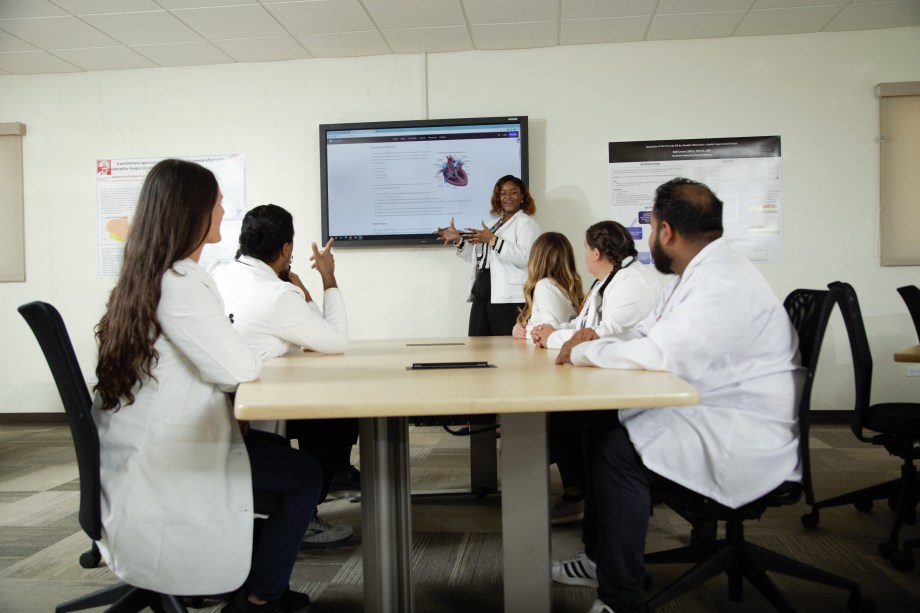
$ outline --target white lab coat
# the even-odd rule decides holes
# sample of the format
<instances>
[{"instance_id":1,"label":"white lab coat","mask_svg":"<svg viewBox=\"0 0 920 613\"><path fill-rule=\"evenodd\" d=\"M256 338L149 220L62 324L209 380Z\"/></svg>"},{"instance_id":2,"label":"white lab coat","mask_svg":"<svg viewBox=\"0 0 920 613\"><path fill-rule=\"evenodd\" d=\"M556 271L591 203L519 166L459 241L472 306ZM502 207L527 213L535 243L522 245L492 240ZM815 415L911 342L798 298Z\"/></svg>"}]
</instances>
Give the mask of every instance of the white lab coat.
<instances>
[{"instance_id":1,"label":"white lab coat","mask_svg":"<svg viewBox=\"0 0 920 613\"><path fill-rule=\"evenodd\" d=\"M619 416L643 462L650 470L734 509L769 492L786 480L801 480L798 446L797 407L804 373L799 365L797 335L784 309L757 269L722 238L706 246L690 263L682 276L672 280L652 313L627 335L633 340L610 337L582 344L572 349L572 363L613 368L670 371L688 381L699 391L700 404L693 406L621 410Z\"/></svg>"},{"instance_id":2,"label":"white lab coat","mask_svg":"<svg viewBox=\"0 0 920 613\"><path fill-rule=\"evenodd\" d=\"M535 284L531 308L531 314L526 327L526 338L531 339L531 331L535 325L548 324L557 327L565 324L574 317L576 313L575 308L556 283L548 278L543 278Z\"/></svg>"},{"instance_id":3,"label":"white lab coat","mask_svg":"<svg viewBox=\"0 0 920 613\"><path fill-rule=\"evenodd\" d=\"M163 276L157 317L163 331L154 346L160 356L154 367L154 377L135 390L135 402L116 411L93 411L100 437L103 536L99 544L104 560L117 576L134 586L172 594L207 594L227 592L242 585L250 570L253 522L253 498L249 458L225 391L258 377L262 363L225 317L221 300L213 281L196 262L187 259L178 261Z\"/></svg>"},{"instance_id":4,"label":"white lab coat","mask_svg":"<svg viewBox=\"0 0 920 613\"><path fill-rule=\"evenodd\" d=\"M313 301L307 302L302 290L291 283L281 280L269 265L257 259L243 255L237 260L219 263L209 270L223 298L225 313L232 316L233 325L264 361L303 348L327 354L341 353L346 347L348 335L344 300L338 287L325 290L323 311ZM253 428L284 435L286 429L284 420L260 420L250 423Z\"/></svg>"},{"instance_id":5,"label":"white lab coat","mask_svg":"<svg viewBox=\"0 0 920 613\"><path fill-rule=\"evenodd\" d=\"M523 286L526 280L531 249L540 232L537 222L522 210L518 210L510 219L493 232L497 238L495 246L491 248L487 245L471 245L463 240L457 248L457 255L472 263L470 286L471 290L484 254L488 249L488 263L490 272L491 304L524 303ZM471 302L473 298L471 293L467 301Z\"/></svg>"},{"instance_id":6,"label":"white lab coat","mask_svg":"<svg viewBox=\"0 0 920 613\"><path fill-rule=\"evenodd\" d=\"M558 349L578 331L583 328L591 328L601 337L621 334L635 326L647 316L658 300L666 283L666 277L656 272L653 267L644 265L636 261L626 262L626 267L619 270L604 289L603 294L599 296L603 280L598 280L593 284L578 316L574 320L559 324L547 340L547 348Z\"/></svg>"}]
</instances>

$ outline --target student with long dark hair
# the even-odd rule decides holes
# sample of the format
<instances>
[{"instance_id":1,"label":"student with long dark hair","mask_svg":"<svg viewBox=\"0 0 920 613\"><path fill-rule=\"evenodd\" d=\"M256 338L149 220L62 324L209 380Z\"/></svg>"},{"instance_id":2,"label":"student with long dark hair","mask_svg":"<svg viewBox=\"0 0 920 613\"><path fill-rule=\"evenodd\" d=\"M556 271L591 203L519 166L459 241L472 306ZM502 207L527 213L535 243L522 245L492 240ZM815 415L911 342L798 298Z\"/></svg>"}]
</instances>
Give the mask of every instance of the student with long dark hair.
<instances>
[{"instance_id":1,"label":"student with long dark hair","mask_svg":"<svg viewBox=\"0 0 920 613\"><path fill-rule=\"evenodd\" d=\"M236 423L227 394L240 383L258 378L262 363L226 318L218 290L198 261L205 245L220 241L221 192L213 173L196 164L169 158L153 166L144 183L126 244L122 269L97 330L99 350L94 413L100 436L103 535L99 547L107 564L122 579L135 586L171 594L216 594L240 589L224 610L230 613L302 609L310 601L305 595L289 591L288 584L300 543L315 508L322 478L316 460L291 448L283 438L253 431L243 436L245 425ZM253 488L281 494L282 509L265 520L259 541L253 546Z\"/></svg>"}]
</instances>

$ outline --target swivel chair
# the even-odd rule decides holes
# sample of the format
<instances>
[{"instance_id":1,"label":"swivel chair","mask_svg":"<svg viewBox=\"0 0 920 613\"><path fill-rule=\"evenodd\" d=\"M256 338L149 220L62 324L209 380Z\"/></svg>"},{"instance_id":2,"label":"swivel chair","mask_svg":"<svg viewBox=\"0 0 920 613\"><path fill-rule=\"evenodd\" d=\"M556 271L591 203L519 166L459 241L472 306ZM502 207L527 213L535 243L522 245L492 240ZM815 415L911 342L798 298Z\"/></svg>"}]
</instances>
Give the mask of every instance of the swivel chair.
<instances>
[{"instance_id":1,"label":"swivel chair","mask_svg":"<svg viewBox=\"0 0 920 613\"><path fill-rule=\"evenodd\" d=\"M918 340L920 340L920 288L914 285L909 285L897 288L898 292L902 298L907 308L912 319L915 330L918 336Z\"/></svg>"},{"instance_id":2,"label":"swivel chair","mask_svg":"<svg viewBox=\"0 0 920 613\"><path fill-rule=\"evenodd\" d=\"M100 447L97 429L91 411L93 404L65 325L59 313L52 305L42 302L32 302L18 307L19 312L29 325L38 341L52 374L65 409L76 452L80 485L79 524L93 542L93 548L80 556L80 565L91 569L99 563L100 557L96 542L102 537L101 504ZM134 612L149 607L158 613L187 613L182 597L164 594L123 583L119 583L56 606L56 613L65 613L112 604L111 611ZM276 495L263 492L255 492L256 513L269 514L280 509L280 498ZM202 598L190 598L193 605L200 602Z\"/></svg>"},{"instance_id":3,"label":"swivel chair","mask_svg":"<svg viewBox=\"0 0 920 613\"><path fill-rule=\"evenodd\" d=\"M695 533L689 546L671 550L646 554L645 564L668 563L692 563L696 565L647 601L647 610L652 611L687 591L722 573L728 576L729 599L735 603L743 600L743 579L747 579L777 610L789 612L794 609L766 574L770 571L849 590L848 607L850 611L875 611L874 601L863 597L857 583L748 542L744 537L744 520L759 519L768 508L796 504L804 494L809 503L813 498L811 483L809 453L809 417L811 390L824 333L835 302L834 291L800 289L792 292L785 301L784 305L799 335L801 361L807 372L798 409L799 427L799 453L802 469L802 483L786 481L769 493L736 509L724 506L702 495L677 485L652 491L653 502L663 502L692 523ZM715 540L718 522L725 522L725 539Z\"/></svg>"},{"instance_id":4,"label":"swivel chair","mask_svg":"<svg viewBox=\"0 0 920 613\"><path fill-rule=\"evenodd\" d=\"M899 550L900 529L905 524L916 525L916 508L920 497L917 470L913 462L920 457L920 403L888 403L870 404L873 363L864 324L855 290L848 283L836 282L829 285L837 300L848 334L854 370L855 402L850 428L858 440L871 444L883 446L889 453L902 459L900 478L813 503L811 512L802 516L802 523L808 528L816 528L820 520L820 509L850 504L866 513L872 508L874 500L887 499L889 507L895 510L895 517L887 539L878 543L881 556L888 558L897 570L910 571L916 566L910 550L920 544L918 540L906 541Z\"/></svg>"}]
</instances>

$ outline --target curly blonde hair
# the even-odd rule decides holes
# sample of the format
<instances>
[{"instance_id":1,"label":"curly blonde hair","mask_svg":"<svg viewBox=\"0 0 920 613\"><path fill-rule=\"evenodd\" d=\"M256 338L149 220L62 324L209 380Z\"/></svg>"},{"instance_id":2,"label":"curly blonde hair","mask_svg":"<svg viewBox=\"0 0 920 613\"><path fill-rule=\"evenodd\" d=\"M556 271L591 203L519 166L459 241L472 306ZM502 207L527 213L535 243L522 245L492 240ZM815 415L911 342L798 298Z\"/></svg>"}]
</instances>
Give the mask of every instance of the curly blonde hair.
<instances>
[{"instance_id":1,"label":"curly blonde hair","mask_svg":"<svg viewBox=\"0 0 920 613\"><path fill-rule=\"evenodd\" d=\"M582 279L576 269L574 251L570 242L563 234L556 232L546 232L538 237L532 248L528 263L528 277L524 285L525 304L517 319L517 323L526 326L532 313L534 289L538 282L544 278L548 278L556 284L577 311L584 299Z\"/></svg>"}]
</instances>

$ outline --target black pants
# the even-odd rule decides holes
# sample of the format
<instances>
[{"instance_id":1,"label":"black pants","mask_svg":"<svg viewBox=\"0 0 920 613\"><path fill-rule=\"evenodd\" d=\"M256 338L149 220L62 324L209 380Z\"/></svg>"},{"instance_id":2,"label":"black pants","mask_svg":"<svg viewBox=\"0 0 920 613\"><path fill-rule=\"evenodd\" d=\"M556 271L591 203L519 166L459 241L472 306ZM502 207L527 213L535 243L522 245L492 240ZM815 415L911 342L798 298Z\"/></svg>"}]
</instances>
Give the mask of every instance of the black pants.
<instances>
[{"instance_id":1,"label":"black pants","mask_svg":"<svg viewBox=\"0 0 920 613\"><path fill-rule=\"evenodd\" d=\"M488 269L477 271L477 276L471 292L473 297L470 315L468 331L468 336L506 336L511 335L519 314L524 307L524 303L513 303L493 304L491 300L491 276Z\"/></svg>"},{"instance_id":2,"label":"black pants","mask_svg":"<svg viewBox=\"0 0 920 613\"><path fill-rule=\"evenodd\" d=\"M547 413L547 430L549 445L549 464L556 464L561 476L563 488L584 488L585 482L585 463L583 445L584 429L588 412L555 412Z\"/></svg>"},{"instance_id":3,"label":"black pants","mask_svg":"<svg viewBox=\"0 0 920 613\"><path fill-rule=\"evenodd\" d=\"M586 495L583 535L586 554L597 563L599 599L619 613L631 613L644 610L644 584L645 578L644 553L653 488L671 482L647 469L630 441L627 431L619 423L616 411L591 414L587 419L585 430Z\"/></svg>"},{"instance_id":4,"label":"black pants","mask_svg":"<svg viewBox=\"0 0 920 613\"><path fill-rule=\"evenodd\" d=\"M327 497L333 477L347 469L350 465L351 448L358 441L358 419L318 419L314 420L287 420L287 439L297 439L300 450L308 452L317 459L322 469L323 476L319 502L323 502Z\"/></svg>"}]
</instances>

